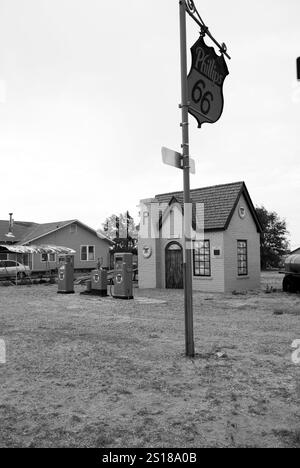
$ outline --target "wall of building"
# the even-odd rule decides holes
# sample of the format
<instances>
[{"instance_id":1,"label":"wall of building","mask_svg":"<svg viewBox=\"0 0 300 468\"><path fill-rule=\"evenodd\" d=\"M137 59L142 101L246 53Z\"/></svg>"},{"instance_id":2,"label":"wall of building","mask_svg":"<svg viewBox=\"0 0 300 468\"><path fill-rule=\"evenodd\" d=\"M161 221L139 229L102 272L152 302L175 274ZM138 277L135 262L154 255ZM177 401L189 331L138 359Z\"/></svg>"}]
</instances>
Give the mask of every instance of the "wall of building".
<instances>
[{"instance_id":1,"label":"wall of building","mask_svg":"<svg viewBox=\"0 0 300 468\"><path fill-rule=\"evenodd\" d=\"M159 243L159 239L157 239L157 226L155 222L158 218L158 213L154 212L156 199L149 199L141 201L141 207L140 205L141 215L138 248L138 267L139 287L142 289L148 289L159 288L161 287L159 278L160 260L158 253ZM152 224L151 211L152 209L153 218L156 218ZM144 257L151 251L149 258Z\"/></svg>"},{"instance_id":2,"label":"wall of building","mask_svg":"<svg viewBox=\"0 0 300 468\"><path fill-rule=\"evenodd\" d=\"M208 292L220 292L224 291L224 260L223 237L223 232L214 232L204 234L204 240L210 240L211 260L211 277L204 277L194 276L193 259L193 252L192 255L192 266L193 288L194 290ZM175 241L178 242L183 247L183 240L175 236L164 239L160 239L159 248L157 251L161 260L159 272L159 281L162 289L166 287L166 277L165 262L166 250L169 244ZM216 257L212 255L214 249L220 249L221 255Z\"/></svg>"},{"instance_id":3,"label":"wall of building","mask_svg":"<svg viewBox=\"0 0 300 468\"><path fill-rule=\"evenodd\" d=\"M224 234L225 269L225 291L240 291L251 290L260 288L260 235L257 231L257 228L245 199L242 195L234 213L227 231ZM247 240L248 250L248 276L238 276L238 265L237 240ZM243 220L239 215L239 208L245 208L245 216Z\"/></svg>"},{"instance_id":4,"label":"wall of building","mask_svg":"<svg viewBox=\"0 0 300 468\"><path fill-rule=\"evenodd\" d=\"M148 289L161 288L159 277L159 272L160 264L159 257L157 253L158 249L158 241L155 239L148 238L150 239L141 239L138 244L138 269L139 287L142 289ZM144 258L144 248L151 249L151 256L148 258Z\"/></svg>"},{"instance_id":5,"label":"wall of building","mask_svg":"<svg viewBox=\"0 0 300 468\"><path fill-rule=\"evenodd\" d=\"M109 243L99 238L92 232L82 227L81 225L77 224L77 228L76 232L71 232L70 225L33 242L34 245L54 245L67 247L75 250L76 252L74 259L74 269L91 269L95 268L98 258L103 258L103 267L109 267ZM81 261L80 256L80 247L83 245L95 245L95 261ZM41 256L36 254L33 257L33 265L32 267L33 271L44 271L47 267L45 263L41 262ZM57 257L55 262L48 263L48 268L55 268L59 259Z\"/></svg>"},{"instance_id":6,"label":"wall of building","mask_svg":"<svg viewBox=\"0 0 300 468\"><path fill-rule=\"evenodd\" d=\"M166 276L165 263L166 249L169 244L173 242L177 242L182 246L184 241L176 236L157 240L149 239L143 240L139 242L139 288L160 288L164 289L166 286ZM209 292L223 292L225 288L224 281L224 259L223 232L215 232L205 234L205 240L210 240L211 258L211 277L202 277L194 276L194 270L192 264L193 288L195 290ZM152 246L152 256L148 259L143 258L142 253L143 245ZM220 249L222 255L218 256L214 256L212 252L216 249Z\"/></svg>"},{"instance_id":7,"label":"wall of building","mask_svg":"<svg viewBox=\"0 0 300 468\"><path fill-rule=\"evenodd\" d=\"M211 270L211 277L199 277L193 276L193 289L198 291L209 292L224 292L225 288L224 275L224 235L223 231L218 232L206 232L204 235L204 240L210 240ZM220 255L214 255L214 250L220 250Z\"/></svg>"}]
</instances>

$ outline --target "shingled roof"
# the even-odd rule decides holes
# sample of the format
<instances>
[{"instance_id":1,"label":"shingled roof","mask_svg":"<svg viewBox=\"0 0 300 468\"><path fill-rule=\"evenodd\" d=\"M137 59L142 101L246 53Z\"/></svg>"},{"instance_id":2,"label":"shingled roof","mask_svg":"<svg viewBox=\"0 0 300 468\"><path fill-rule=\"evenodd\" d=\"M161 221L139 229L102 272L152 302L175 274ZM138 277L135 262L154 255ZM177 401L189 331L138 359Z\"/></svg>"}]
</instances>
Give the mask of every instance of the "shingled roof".
<instances>
[{"instance_id":1,"label":"shingled roof","mask_svg":"<svg viewBox=\"0 0 300 468\"><path fill-rule=\"evenodd\" d=\"M89 227L77 220L61 221L49 223L37 224L39 223L14 221L13 228L13 233L15 237L11 239L7 238L6 235L9 229L9 221L4 221L0 220L0 243L6 243L9 241L15 244L20 244L25 245L34 241L42 238L45 236L74 223L76 223L93 233L98 237L106 241L111 244L114 244L111 240Z\"/></svg>"},{"instance_id":2,"label":"shingled roof","mask_svg":"<svg viewBox=\"0 0 300 468\"><path fill-rule=\"evenodd\" d=\"M29 230L32 230L38 224L31 222L14 221L13 231L14 235L13 242L20 242ZM9 230L9 221L7 220L0 220L0 242L6 242L10 240L6 236Z\"/></svg>"},{"instance_id":3,"label":"shingled roof","mask_svg":"<svg viewBox=\"0 0 300 468\"><path fill-rule=\"evenodd\" d=\"M191 190L191 199L193 204L199 203L204 204L205 216L204 231L211 231L226 230L229 224L236 207L241 196L244 195L257 227L258 232L262 232L262 227L251 199L245 184L243 181L234 183L212 186ZM183 192L181 191L161 194L155 196L159 203L164 203L171 204L177 201L183 206ZM192 223L195 225L194 218Z\"/></svg>"},{"instance_id":4,"label":"shingled roof","mask_svg":"<svg viewBox=\"0 0 300 468\"><path fill-rule=\"evenodd\" d=\"M29 229L22 239L21 242L24 244L31 242L55 231L76 222L76 220L68 220L70 221L65 221L55 222L49 223L37 224L31 229Z\"/></svg>"}]
</instances>

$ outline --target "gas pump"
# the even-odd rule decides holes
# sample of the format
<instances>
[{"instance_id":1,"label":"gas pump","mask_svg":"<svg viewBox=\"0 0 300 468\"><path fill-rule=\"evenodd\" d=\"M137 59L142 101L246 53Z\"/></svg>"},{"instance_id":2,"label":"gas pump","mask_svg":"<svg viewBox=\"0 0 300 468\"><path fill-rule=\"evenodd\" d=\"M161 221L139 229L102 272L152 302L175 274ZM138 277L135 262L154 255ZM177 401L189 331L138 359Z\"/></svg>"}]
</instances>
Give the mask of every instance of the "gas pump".
<instances>
[{"instance_id":1,"label":"gas pump","mask_svg":"<svg viewBox=\"0 0 300 468\"><path fill-rule=\"evenodd\" d=\"M58 268L58 294L74 294L74 255L64 255L62 260Z\"/></svg>"},{"instance_id":2,"label":"gas pump","mask_svg":"<svg viewBox=\"0 0 300 468\"><path fill-rule=\"evenodd\" d=\"M79 293L82 295L91 295L105 297L107 296L108 274L107 269L102 268L103 258L98 258L97 264L97 268L91 272L91 277L86 283L86 291Z\"/></svg>"},{"instance_id":3,"label":"gas pump","mask_svg":"<svg viewBox=\"0 0 300 468\"><path fill-rule=\"evenodd\" d=\"M107 272L108 271L101 268L93 271L92 270L91 277L91 289L90 293L104 297L108 296L107 295Z\"/></svg>"},{"instance_id":4,"label":"gas pump","mask_svg":"<svg viewBox=\"0 0 300 468\"><path fill-rule=\"evenodd\" d=\"M120 299L133 299L133 270L132 263L133 255L130 253L115 253L114 256L114 292L113 297Z\"/></svg>"}]
</instances>

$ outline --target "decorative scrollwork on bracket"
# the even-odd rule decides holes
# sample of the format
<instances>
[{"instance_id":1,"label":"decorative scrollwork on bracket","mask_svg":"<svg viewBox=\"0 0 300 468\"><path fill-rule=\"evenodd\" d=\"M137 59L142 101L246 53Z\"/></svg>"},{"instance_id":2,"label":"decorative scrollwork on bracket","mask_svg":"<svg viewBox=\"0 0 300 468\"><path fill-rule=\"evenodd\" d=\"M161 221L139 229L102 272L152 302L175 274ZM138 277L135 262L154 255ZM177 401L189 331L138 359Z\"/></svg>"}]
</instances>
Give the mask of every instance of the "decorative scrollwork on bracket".
<instances>
[{"instance_id":1,"label":"decorative scrollwork on bracket","mask_svg":"<svg viewBox=\"0 0 300 468\"><path fill-rule=\"evenodd\" d=\"M200 15L193 0L185 0L186 10L189 15L197 22L200 27L205 29L204 34L205 36L206 30L207 28Z\"/></svg>"},{"instance_id":2,"label":"decorative scrollwork on bracket","mask_svg":"<svg viewBox=\"0 0 300 468\"><path fill-rule=\"evenodd\" d=\"M185 0L186 6L190 13L194 13L196 12L196 8L193 0Z\"/></svg>"},{"instance_id":3,"label":"decorative scrollwork on bracket","mask_svg":"<svg viewBox=\"0 0 300 468\"><path fill-rule=\"evenodd\" d=\"M226 46L223 42L221 46L220 44L212 35L209 30L208 26L205 24L198 11L193 0L183 0L181 4L184 4L187 12L192 19L197 23L200 28L201 32L200 33L203 38L206 35L217 45L221 53L224 54L228 59L232 58L228 55Z\"/></svg>"}]
</instances>

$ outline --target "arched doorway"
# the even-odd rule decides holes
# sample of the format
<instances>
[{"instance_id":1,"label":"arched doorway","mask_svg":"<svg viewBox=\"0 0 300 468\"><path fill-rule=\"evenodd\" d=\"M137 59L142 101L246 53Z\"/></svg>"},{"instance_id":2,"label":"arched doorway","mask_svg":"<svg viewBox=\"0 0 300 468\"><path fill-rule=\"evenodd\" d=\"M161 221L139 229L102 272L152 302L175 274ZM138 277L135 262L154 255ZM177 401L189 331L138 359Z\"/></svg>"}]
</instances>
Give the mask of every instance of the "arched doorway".
<instances>
[{"instance_id":1,"label":"arched doorway","mask_svg":"<svg viewBox=\"0 0 300 468\"><path fill-rule=\"evenodd\" d=\"M182 246L177 242L172 242L167 245L165 253L165 265L166 287L168 289L183 289L183 255Z\"/></svg>"}]
</instances>

